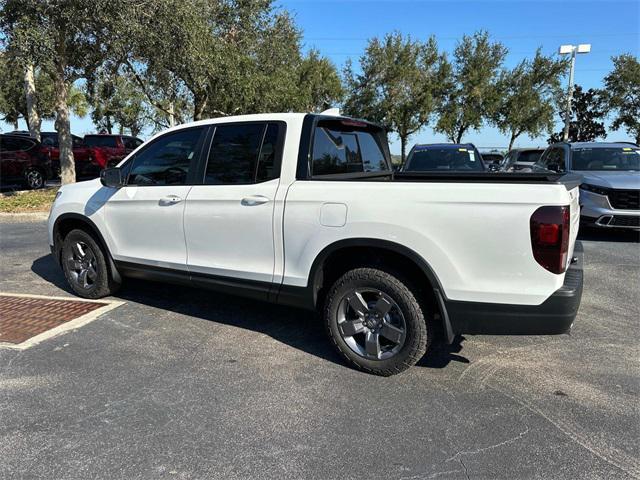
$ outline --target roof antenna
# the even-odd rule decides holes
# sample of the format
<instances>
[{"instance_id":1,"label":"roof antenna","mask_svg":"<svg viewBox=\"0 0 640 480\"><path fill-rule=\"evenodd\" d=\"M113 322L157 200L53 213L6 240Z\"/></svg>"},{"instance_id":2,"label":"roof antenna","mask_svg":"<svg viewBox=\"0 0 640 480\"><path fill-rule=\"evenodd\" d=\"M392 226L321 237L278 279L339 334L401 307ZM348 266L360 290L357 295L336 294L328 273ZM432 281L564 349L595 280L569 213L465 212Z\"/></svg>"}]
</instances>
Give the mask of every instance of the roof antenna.
<instances>
[{"instance_id":1,"label":"roof antenna","mask_svg":"<svg viewBox=\"0 0 640 480\"><path fill-rule=\"evenodd\" d=\"M339 108L330 108L321 112L321 115L334 116L340 116L340 112Z\"/></svg>"}]
</instances>

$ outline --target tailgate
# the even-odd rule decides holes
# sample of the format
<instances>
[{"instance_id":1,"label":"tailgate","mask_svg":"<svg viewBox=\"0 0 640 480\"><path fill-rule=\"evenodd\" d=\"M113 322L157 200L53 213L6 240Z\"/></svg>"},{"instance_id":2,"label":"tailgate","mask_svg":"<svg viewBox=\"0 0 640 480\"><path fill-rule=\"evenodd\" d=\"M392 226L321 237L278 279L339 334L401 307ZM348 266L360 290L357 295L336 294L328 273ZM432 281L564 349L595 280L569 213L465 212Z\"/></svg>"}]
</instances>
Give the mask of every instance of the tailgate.
<instances>
[{"instance_id":1,"label":"tailgate","mask_svg":"<svg viewBox=\"0 0 640 480\"><path fill-rule=\"evenodd\" d=\"M579 185L568 191L571 199L570 204L570 240L568 253L568 258L572 259L578 233L580 221L579 189Z\"/></svg>"}]
</instances>

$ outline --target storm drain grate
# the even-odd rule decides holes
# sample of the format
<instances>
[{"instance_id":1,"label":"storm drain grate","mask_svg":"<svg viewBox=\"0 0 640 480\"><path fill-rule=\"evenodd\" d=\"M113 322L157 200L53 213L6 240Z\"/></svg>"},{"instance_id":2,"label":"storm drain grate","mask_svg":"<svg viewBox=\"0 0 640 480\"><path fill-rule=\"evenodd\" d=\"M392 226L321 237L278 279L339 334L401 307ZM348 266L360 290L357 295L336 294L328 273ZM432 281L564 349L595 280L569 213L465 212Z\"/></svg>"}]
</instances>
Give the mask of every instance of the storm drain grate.
<instances>
[{"instance_id":1,"label":"storm drain grate","mask_svg":"<svg viewBox=\"0 0 640 480\"><path fill-rule=\"evenodd\" d=\"M54 298L16 295L8 294L0 294L0 343L5 343L17 345L53 329L60 328L64 325L84 317L97 316L99 308L103 310L110 309L120 304L118 301L114 306L113 302L69 300L58 297Z\"/></svg>"}]
</instances>

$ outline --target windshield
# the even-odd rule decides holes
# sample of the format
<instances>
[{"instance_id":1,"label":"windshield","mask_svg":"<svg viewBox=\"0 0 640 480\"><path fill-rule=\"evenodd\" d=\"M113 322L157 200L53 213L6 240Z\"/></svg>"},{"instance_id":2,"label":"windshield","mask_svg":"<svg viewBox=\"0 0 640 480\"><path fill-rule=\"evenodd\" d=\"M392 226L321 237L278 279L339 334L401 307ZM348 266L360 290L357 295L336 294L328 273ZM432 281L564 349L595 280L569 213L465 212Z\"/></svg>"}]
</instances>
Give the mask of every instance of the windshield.
<instances>
[{"instance_id":1,"label":"windshield","mask_svg":"<svg viewBox=\"0 0 640 480\"><path fill-rule=\"evenodd\" d=\"M483 166L475 154L474 149L460 148L441 148L435 147L433 148L414 150L409 156L402 171L409 172L436 171L484 171Z\"/></svg>"},{"instance_id":2,"label":"windshield","mask_svg":"<svg viewBox=\"0 0 640 480\"><path fill-rule=\"evenodd\" d=\"M608 171L615 170L619 171L632 170L640 170L640 149L636 147L614 147L610 148L583 148L572 150L572 169L580 171Z\"/></svg>"}]
</instances>

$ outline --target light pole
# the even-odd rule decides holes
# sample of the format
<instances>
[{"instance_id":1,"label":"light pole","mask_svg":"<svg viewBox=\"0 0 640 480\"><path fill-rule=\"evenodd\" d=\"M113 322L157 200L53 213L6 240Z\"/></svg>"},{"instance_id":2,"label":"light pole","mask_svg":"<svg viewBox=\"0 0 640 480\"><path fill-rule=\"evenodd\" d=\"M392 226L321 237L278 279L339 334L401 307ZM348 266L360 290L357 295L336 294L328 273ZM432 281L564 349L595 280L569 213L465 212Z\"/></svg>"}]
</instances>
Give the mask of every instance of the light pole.
<instances>
[{"instance_id":1,"label":"light pole","mask_svg":"<svg viewBox=\"0 0 640 480\"><path fill-rule=\"evenodd\" d=\"M578 45L562 45L559 49L559 54L564 55L570 54L571 56L569 82L567 100L567 105L565 115L565 123L563 135L563 140L567 141L569 137L569 131L571 115L571 106L573 94L574 77L575 59L577 54L585 54L590 52L591 48L591 44L580 44Z\"/></svg>"}]
</instances>

